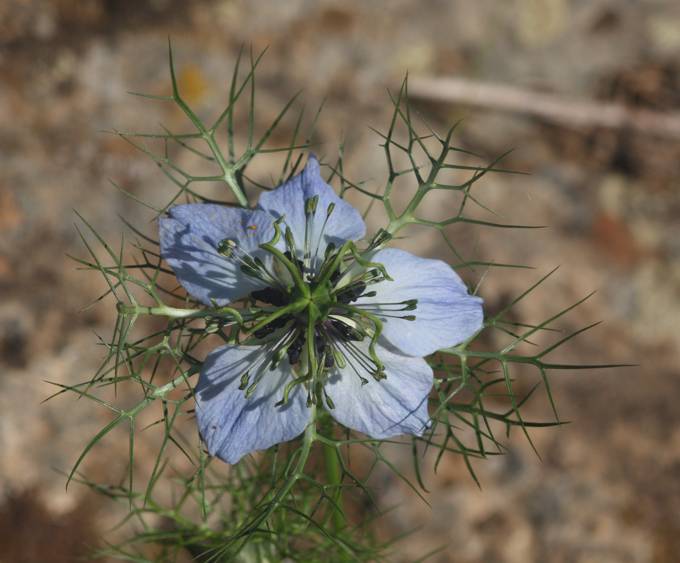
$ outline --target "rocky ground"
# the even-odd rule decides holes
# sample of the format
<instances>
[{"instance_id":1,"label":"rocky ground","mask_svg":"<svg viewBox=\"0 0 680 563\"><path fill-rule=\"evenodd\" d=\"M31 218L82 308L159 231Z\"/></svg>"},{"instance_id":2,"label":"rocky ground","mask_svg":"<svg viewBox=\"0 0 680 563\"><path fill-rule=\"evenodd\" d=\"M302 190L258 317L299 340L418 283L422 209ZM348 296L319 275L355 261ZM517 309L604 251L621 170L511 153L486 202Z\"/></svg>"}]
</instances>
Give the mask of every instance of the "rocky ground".
<instances>
[{"instance_id":1,"label":"rocky ground","mask_svg":"<svg viewBox=\"0 0 680 563\"><path fill-rule=\"evenodd\" d=\"M389 109L385 87L396 88L404 75L450 75L669 112L679 110L680 5L670 0L636 3L611 0L410 1L248 1L8 0L0 4L0 416L0 562L68 561L99 541L111 507L74 487L65 492L63 475L106 414L89 404L65 399L40 403L53 389L45 380L70 383L85 379L96 367L99 356L94 333L109 331L114 313L109 305L78 312L102 287L100 280L76 271L65 253L82 254L73 225L75 208L112 241L123 230L119 215L144 225L149 215L110 185L109 177L133 194L160 205L170 192L152 163L103 129L182 126L181 115L170 106L129 97L127 90L162 92L168 87L166 40L172 35L181 87L200 112L224 103L227 81L240 45L269 49L260 71L258 124L265 125L299 88L311 111L326 99L315 139L318 154L332 156L341 138L346 141L347 176L377 183L384 171L378 140L367 126L386 127ZM564 349L559 360L584 363L623 362L640 366L609 371L563 372L553 381L560 413L571 425L533 433L540 461L520 435L510 441L510 455L475 464L483 489L478 489L460 460L450 459L429 482L431 509L396 482L386 481L384 505L403 504L382 524L394 534L420 524L423 529L404 542L395 561L411 561L442 543L447 548L432 560L462 562L675 562L680 552L680 435L678 410L680 345L680 197L680 142L649 133L560 127L521 116L456 105L418 103L417 108L439 127L465 116L457 144L492 157L514 147L504 165L533 172L531 176L496 175L483 181L479 197L508 221L550 225L537 232L473 230L454 233L466 248L483 259L532 264L536 272L490 271L479 287L490 311L498 308L542 273L562 265L549 284L516 310L518 321L538 321L595 289L599 291L562 325L571 330L600 319L606 323ZM98 451L87 469L113 475L125 469L125 441ZM419 253L434 255L445 252L438 238L420 237ZM549 417L549 406L540 400L527 409L532 417ZM257 173L266 181L265 165ZM280 139L292 130L285 124Z\"/></svg>"}]
</instances>

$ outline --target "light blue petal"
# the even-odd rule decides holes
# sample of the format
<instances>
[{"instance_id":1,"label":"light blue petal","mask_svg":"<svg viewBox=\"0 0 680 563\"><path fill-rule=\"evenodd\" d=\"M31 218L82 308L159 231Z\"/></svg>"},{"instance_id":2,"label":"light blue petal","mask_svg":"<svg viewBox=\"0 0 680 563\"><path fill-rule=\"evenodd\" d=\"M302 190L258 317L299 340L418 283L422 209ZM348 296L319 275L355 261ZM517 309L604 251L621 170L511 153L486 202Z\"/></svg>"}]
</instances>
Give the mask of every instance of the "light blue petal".
<instances>
[{"instance_id":1,"label":"light blue petal","mask_svg":"<svg viewBox=\"0 0 680 563\"><path fill-rule=\"evenodd\" d=\"M259 257L267 264L271 256L258 249L258 245L271 239L273 233L271 216L261 211L254 211L214 204L188 204L171 207L167 216L160 219L160 241L161 255L172 268L178 280L191 296L209 306L214 299L220 306L246 295L254 290L266 287L264 283L243 273L238 262L220 255L216 246L224 239L234 239L243 250Z\"/></svg>"},{"instance_id":2,"label":"light blue petal","mask_svg":"<svg viewBox=\"0 0 680 563\"><path fill-rule=\"evenodd\" d=\"M293 439L304 431L311 418L311 411L306 405L306 390L301 386L295 386L285 406L275 406L282 398L285 385L293 376L290 366L285 360L275 370L270 370L267 359L271 359L271 350L264 346L223 346L211 352L205 360L195 392L196 402L196 416L201 436L210 454L232 464L238 462L243 456L256 450L266 449L275 444ZM245 398L245 391L239 389L242 377L248 371L251 384L259 374L262 378L249 398Z\"/></svg>"},{"instance_id":3,"label":"light blue petal","mask_svg":"<svg viewBox=\"0 0 680 563\"><path fill-rule=\"evenodd\" d=\"M459 344L476 333L483 325L482 299L468 294L467 287L449 265L442 261L420 258L402 250L392 248L377 251L370 260L383 264L394 281L385 281L372 285L368 289L376 292L375 297L359 297L356 304L375 304L375 308L369 310L376 313L384 322L382 335L402 353L412 356L426 356L442 348ZM386 312L396 307L378 304L401 302L417 298L417 307L414 311ZM411 321L384 315L402 316L415 315L416 319Z\"/></svg>"},{"instance_id":4,"label":"light blue petal","mask_svg":"<svg viewBox=\"0 0 680 563\"><path fill-rule=\"evenodd\" d=\"M424 359L404 356L378 344L376 348L378 356L385 366L386 378L378 382L350 356L347 367L341 370L336 367L325 386L326 391L335 406L328 411L336 420L347 427L357 430L373 438L382 439L403 434L421 435L428 426L429 418L427 405L429 394L433 384L433 371ZM364 355L368 355L368 338L354 344ZM362 385L358 374L369 382Z\"/></svg>"},{"instance_id":5,"label":"light blue petal","mask_svg":"<svg viewBox=\"0 0 680 563\"><path fill-rule=\"evenodd\" d=\"M312 264L316 270L323 259L327 245L332 242L337 246L348 240L358 240L364 237L366 230L364 222L358 211L338 196L320 175L319 163L314 155L310 155L307 164L301 173L272 191L263 193L260 197L258 207L267 211L276 217L285 216L285 223L293 233L298 251L298 256L301 257L305 238L305 202L315 195L319 198L316 212L311 222L312 226L309 232L310 250L314 258ZM328 207L332 203L336 206L324 228Z\"/></svg>"}]
</instances>

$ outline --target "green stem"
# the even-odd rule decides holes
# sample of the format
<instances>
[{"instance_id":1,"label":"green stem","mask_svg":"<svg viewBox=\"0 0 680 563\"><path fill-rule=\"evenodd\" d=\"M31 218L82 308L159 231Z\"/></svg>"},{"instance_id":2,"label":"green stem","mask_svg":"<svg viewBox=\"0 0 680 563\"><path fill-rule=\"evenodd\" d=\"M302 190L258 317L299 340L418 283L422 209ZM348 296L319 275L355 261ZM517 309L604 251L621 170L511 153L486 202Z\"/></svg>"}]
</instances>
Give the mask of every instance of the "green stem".
<instances>
[{"instance_id":1,"label":"green stem","mask_svg":"<svg viewBox=\"0 0 680 563\"><path fill-rule=\"evenodd\" d=\"M333 527L336 532L344 528L346 523L344 514L342 488L342 476L340 464L335 446L329 443L324 442L323 447L327 484L333 488L330 497L333 504L332 509L332 519Z\"/></svg>"},{"instance_id":2,"label":"green stem","mask_svg":"<svg viewBox=\"0 0 680 563\"><path fill-rule=\"evenodd\" d=\"M175 73L172 52L170 48L170 69L173 92L172 98L193 124L207 144L222 172L222 177L233 193L239 205L246 208L248 207L248 201L242 188L238 183L235 175L234 166L227 162L215 138L215 131L206 129L203 123L180 95Z\"/></svg>"},{"instance_id":3,"label":"green stem","mask_svg":"<svg viewBox=\"0 0 680 563\"><path fill-rule=\"evenodd\" d=\"M126 314L162 316L177 318L184 318L203 315L205 311L198 309L186 309L170 307L164 305L153 307L134 305L127 305L121 302L119 302L117 306L118 312L122 314Z\"/></svg>"},{"instance_id":4,"label":"green stem","mask_svg":"<svg viewBox=\"0 0 680 563\"><path fill-rule=\"evenodd\" d=\"M246 545L247 539L252 532L256 530L277 510L298 481L304 474L304 469L309 458L313 443L317 440L316 423L316 406L311 406L310 411L311 419L305 431L302 445L299 456L291 473L285 482L268 504L267 508L248 523L244 527L239 534L245 540L241 548Z\"/></svg>"},{"instance_id":5,"label":"green stem","mask_svg":"<svg viewBox=\"0 0 680 563\"><path fill-rule=\"evenodd\" d=\"M213 135L203 129L204 138L223 173L223 179L229 187L236 198L238 203L241 207L248 208L249 206L247 198L237 180L233 167L226 161Z\"/></svg>"},{"instance_id":6,"label":"green stem","mask_svg":"<svg viewBox=\"0 0 680 563\"><path fill-rule=\"evenodd\" d=\"M214 317L226 317L231 318L239 323L243 323L243 319L242 315L238 310L228 307L223 307L216 309L188 309L178 308L162 305L154 307L135 305L127 305L119 301L117 305L118 312L122 314L142 315L161 316L175 318L191 318Z\"/></svg>"}]
</instances>

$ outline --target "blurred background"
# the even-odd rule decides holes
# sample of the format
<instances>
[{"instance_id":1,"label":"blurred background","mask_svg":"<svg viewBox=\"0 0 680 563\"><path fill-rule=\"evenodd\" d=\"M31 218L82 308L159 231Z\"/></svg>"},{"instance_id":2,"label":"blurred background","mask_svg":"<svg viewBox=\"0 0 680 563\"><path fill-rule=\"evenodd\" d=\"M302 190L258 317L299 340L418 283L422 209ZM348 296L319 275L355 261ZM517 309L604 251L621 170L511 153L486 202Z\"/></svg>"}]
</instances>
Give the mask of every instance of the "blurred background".
<instances>
[{"instance_id":1,"label":"blurred background","mask_svg":"<svg viewBox=\"0 0 680 563\"><path fill-rule=\"evenodd\" d=\"M593 290L599 291L563 323L567 331L601 319L605 323L569 345L559 359L579 363L628 362L640 367L600 371L560 372L552 383L561 416L572 424L533 433L541 460L519 434L510 440L508 456L475 463L481 491L458 458L449 458L428 481L431 509L395 480L387 480L381 496L385 506L401 505L380 522L388 535L422 528L403 542L394 561L411 561L440 545L448 545L433 561L472 562L675 562L680 560L680 330L680 197L680 135L676 126L680 109L680 4L674 0L506 0L336 1L278 0L1 0L0 19L0 562L69 561L97 545L118 514L108 502L75 486L64 492L64 474L108 414L89 403L63 398L40 404L54 390L45 380L69 384L89 378L101 357L94 333L109 334L115 314L111 304L79 312L103 288L96 276L77 272L65 253L83 255L73 224L77 208L108 240L117 241L123 229L119 214L154 231L147 212L111 186L109 178L139 197L161 204L170 188L151 161L103 129L154 129L160 121L177 130L184 124L176 108L127 96L127 90L167 93L167 36L172 36L180 84L187 99L200 110L222 107L238 47L269 48L258 73L258 124L265 126L300 88L311 112L326 98L315 136L316 152L332 161L342 140L346 143L346 176L377 187L385 175L380 140L368 127L386 128L390 109L386 88L396 90L407 70L414 86L420 82L414 106L439 129L465 118L454 143L492 158L512 148L504 166L531 172L531 176L487 175L476 193L507 222L549 225L542 232L486 231L460 233L468 254L482 259L531 264L536 271L491 270L479 288L489 310L496 310L550 269L561 266L550 282L515 310L518 322L538 322ZM86 472L115 482L124 474L127 442L110 440L86 461ZM460 95L430 100L431 80L454 77L467 85L488 84L492 96ZM444 255L441 238L418 238L419 254ZM536 115L537 95L557 96L552 115ZM540 400L527 406L527 417L549 418L549 406ZM603 124L601 118L612 105L629 113L619 123ZM591 102L584 119L572 122L569 111ZM509 110L504 101L509 86L521 101ZM662 117L635 122L641 110L659 112ZM293 124L285 124L278 139L289 137Z\"/></svg>"}]
</instances>

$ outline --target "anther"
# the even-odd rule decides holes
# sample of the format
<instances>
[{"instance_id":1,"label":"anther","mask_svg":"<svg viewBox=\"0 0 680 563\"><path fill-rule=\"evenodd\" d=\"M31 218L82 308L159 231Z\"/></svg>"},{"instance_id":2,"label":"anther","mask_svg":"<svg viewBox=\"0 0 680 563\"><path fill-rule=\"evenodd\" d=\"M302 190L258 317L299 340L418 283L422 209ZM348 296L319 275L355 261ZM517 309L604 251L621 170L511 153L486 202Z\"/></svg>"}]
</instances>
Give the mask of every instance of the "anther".
<instances>
[{"instance_id":1,"label":"anther","mask_svg":"<svg viewBox=\"0 0 680 563\"><path fill-rule=\"evenodd\" d=\"M364 335L361 331L342 322L338 320L333 319L331 323L334 329L342 336L343 340L348 341L363 341Z\"/></svg>"},{"instance_id":2,"label":"anther","mask_svg":"<svg viewBox=\"0 0 680 563\"><path fill-rule=\"evenodd\" d=\"M335 203L331 202L328 206L326 210L326 216L317 237L316 243L313 252L315 258L318 254L319 249L322 239L323 239L323 235L329 220L335 208ZM328 258L329 254L328 247L326 249L324 261ZM327 246L331 247L331 252L335 249L335 245L331 243Z\"/></svg>"},{"instance_id":3,"label":"anther","mask_svg":"<svg viewBox=\"0 0 680 563\"><path fill-rule=\"evenodd\" d=\"M218 253L228 258L232 257L237 246L236 242L231 239L223 239L218 243L217 248Z\"/></svg>"},{"instance_id":4,"label":"anther","mask_svg":"<svg viewBox=\"0 0 680 563\"><path fill-rule=\"evenodd\" d=\"M373 250L381 246L390 241L393 237L393 235L381 228L376 234L373 238L367 249L368 250Z\"/></svg>"},{"instance_id":5,"label":"anther","mask_svg":"<svg viewBox=\"0 0 680 563\"><path fill-rule=\"evenodd\" d=\"M246 371L241 377L240 381L239 390L243 390L242 391L246 389L248 385L250 377L249 371Z\"/></svg>"},{"instance_id":6,"label":"anther","mask_svg":"<svg viewBox=\"0 0 680 563\"><path fill-rule=\"evenodd\" d=\"M276 281L260 259L252 256L238 246L237 242L232 239L223 239L215 246L219 254L240 264L241 271L247 275L271 283L276 283Z\"/></svg>"},{"instance_id":7,"label":"anther","mask_svg":"<svg viewBox=\"0 0 680 563\"><path fill-rule=\"evenodd\" d=\"M303 347L304 347L305 339L301 332L297 336L288 349L287 353L290 364L293 365L297 364L299 362Z\"/></svg>"},{"instance_id":8,"label":"anther","mask_svg":"<svg viewBox=\"0 0 680 563\"><path fill-rule=\"evenodd\" d=\"M290 227L286 227L284 236L286 244L288 251L291 255L295 254L296 247L292 231Z\"/></svg>"},{"instance_id":9,"label":"anther","mask_svg":"<svg viewBox=\"0 0 680 563\"><path fill-rule=\"evenodd\" d=\"M382 370L376 370L371 374L374 379L374 380L379 382L387 378L386 373Z\"/></svg>"},{"instance_id":10,"label":"anther","mask_svg":"<svg viewBox=\"0 0 680 563\"><path fill-rule=\"evenodd\" d=\"M284 315L284 316L277 318L265 325L261 328L253 332L253 334L256 338L260 339L272 333L276 330L283 327L289 321L291 317L288 315Z\"/></svg>"},{"instance_id":11,"label":"anther","mask_svg":"<svg viewBox=\"0 0 680 563\"><path fill-rule=\"evenodd\" d=\"M260 378L259 378L255 380L255 382L246 389L245 394L246 399L250 398L252 396L255 391L258 384Z\"/></svg>"},{"instance_id":12,"label":"anther","mask_svg":"<svg viewBox=\"0 0 680 563\"><path fill-rule=\"evenodd\" d=\"M416 299L411 299L404 302L405 307L401 310L408 310L406 311L414 310L417 308L417 304L418 300Z\"/></svg>"},{"instance_id":13,"label":"anther","mask_svg":"<svg viewBox=\"0 0 680 563\"><path fill-rule=\"evenodd\" d=\"M319 195L316 195L307 199L305 202L305 212L306 216L315 215L319 199Z\"/></svg>"},{"instance_id":14,"label":"anther","mask_svg":"<svg viewBox=\"0 0 680 563\"><path fill-rule=\"evenodd\" d=\"M343 275L343 272L342 272L338 269L331 275L330 280L331 286L335 286L336 283L340 280Z\"/></svg>"},{"instance_id":15,"label":"anther","mask_svg":"<svg viewBox=\"0 0 680 563\"><path fill-rule=\"evenodd\" d=\"M326 392L324 387L324 398L329 409L331 409L331 410L335 408L335 405L333 401L330 396L326 393Z\"/></svg>"},{"instance_id":16,"label":"anther","mask_svg":"<svg viewBox=\"0 0 680 563\"><path fill-rule=\"evenodd\" d=\"M313 226L313 220L317 207L319 199L318 194L305 201L305 222L303 252L303 262L305 271L309 271L311 268L311 241Z\"/></svg>"},{"instance_id":17,"label":"anther","mask_svg":"<svg viewBox=\"0 0 680 563\"><path fill-rule=\"evenodd\" d=\"M335 363L330 346L325 335L321 333L318 329L315 334L315 348L317 356L324 358L323 363L325 369L333 367Z\"/></svg>"},{"instance_id":18,"label":"anther","mask_svg":"<svg viewBox=\"0 0 680 563\"><path fill-rule=\"evenodd\" d=\"M300 262L297 257L290 251L285 251L284 256L289 260L298 268L300 268Z\"/></svg>"},{"instance_id":19,"label":"anther","mask_svg":"<svg viewBox=\"0 0 680 563\"><path fill-rule=\"evenodd\" d=\"M354 301L363 295L363 294L366 289L366 283L362 281L358 281L350 284L340 289L337 295L337 299L342 303L347 304Z\"/></svg>"},{"instance_id":20,"label":"anther","mask_svg":"<svg viewBox=\"0 0 680 563\"><path fill-rule=\"evenodd\" d=\"M324 338L322 334L317 330L315 333L314 340L315 350L318 357L323 353L326 343Z\"/></svg>"},{"instance_id":21,"label":"anther","mask_svg":"<svg viewBox=\"0 0 680 563\"><path fill-rule=\"evenodd\" d=\"M347 364L346 360L344 356L339 350L334 347L332 350L332 354L334 359L334 362L337 366L341 370L346 368Z\"/></svg>"},{"instance_id":22,"label":"anther","mask_svg":"<svg viewBox=\"0 0 680 563\"><path fill-rule=\"evenodd\" d=\"M255 300L276 306L282 306L288 304L288 295L282 290L270 287L267 288L251 292L250 296Z\"/></svg>"}]
</instances>

